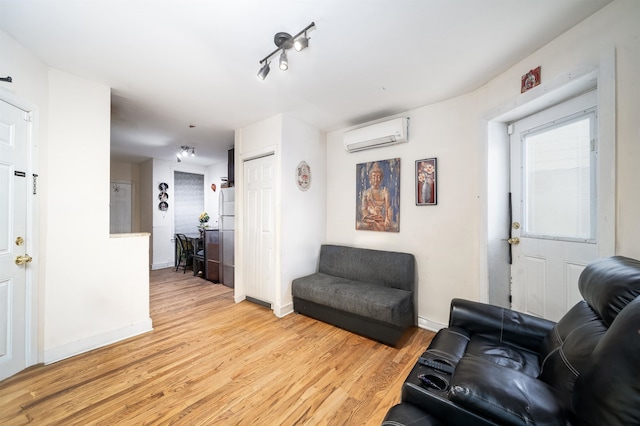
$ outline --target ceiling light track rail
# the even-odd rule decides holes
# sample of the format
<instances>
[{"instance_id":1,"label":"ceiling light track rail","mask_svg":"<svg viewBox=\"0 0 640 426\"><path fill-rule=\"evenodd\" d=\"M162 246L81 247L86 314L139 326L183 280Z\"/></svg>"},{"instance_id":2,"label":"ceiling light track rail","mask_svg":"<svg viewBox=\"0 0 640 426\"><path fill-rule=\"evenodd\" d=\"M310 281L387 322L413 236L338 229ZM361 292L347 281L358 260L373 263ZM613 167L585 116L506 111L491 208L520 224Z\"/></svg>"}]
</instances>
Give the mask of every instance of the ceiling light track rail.
<instances>
[{"instance_id":1,"label":"ceiling light track rail","mask_svg":"<svg viewBox=\"0 0 640 426\"><path fill-rule=\"evenodd\" d=\"M314 28L316 23L312 22L310 24L293 36L285 32L276 33L274 37L274 44L278 47L258 62L263 65L258 73L258 77L262 80L265 79L270 70L270 59L278 53L282 52L278 63L281 70L288 70L288 60L286 50L291 49L293 46L298 52L308 47L309 39L307 36L307 32Z\"/></svg>"}]
</instances>

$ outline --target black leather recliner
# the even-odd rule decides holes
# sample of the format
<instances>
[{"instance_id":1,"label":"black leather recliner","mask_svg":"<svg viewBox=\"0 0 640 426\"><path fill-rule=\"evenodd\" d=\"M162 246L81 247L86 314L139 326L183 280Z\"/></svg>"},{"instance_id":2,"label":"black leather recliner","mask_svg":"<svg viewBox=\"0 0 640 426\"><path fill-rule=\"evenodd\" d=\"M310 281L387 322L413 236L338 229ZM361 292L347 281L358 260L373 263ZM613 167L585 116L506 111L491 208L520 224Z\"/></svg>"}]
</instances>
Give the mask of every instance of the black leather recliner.
<instances>
[{"instance_id":1,"label":"black leather recliner","mask_svg":"<svg viewBox=\"0 0 640 426\"><path fill-rule=\"evenodd\" d=\"M457 299L452 300L449 327L439 331L403 384L401 404L390 409L382 425L640 425L640 261L614 255L586 266L579 279L579 288L584 300L578 303L557 323L491 305Z\"/></svg>"}]
</instances>

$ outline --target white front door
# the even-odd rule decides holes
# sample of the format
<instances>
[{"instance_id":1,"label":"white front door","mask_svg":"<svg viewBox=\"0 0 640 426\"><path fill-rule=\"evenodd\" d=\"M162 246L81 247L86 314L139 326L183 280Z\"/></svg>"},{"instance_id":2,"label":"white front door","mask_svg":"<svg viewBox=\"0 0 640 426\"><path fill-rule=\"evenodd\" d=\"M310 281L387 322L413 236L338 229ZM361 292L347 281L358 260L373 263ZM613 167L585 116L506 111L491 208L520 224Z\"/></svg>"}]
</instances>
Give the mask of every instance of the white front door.
<instances>
[{"instance_id":1,"label":"white front door","mask_svg":"<svg viewBox=\"0 0 640 426\"><path fill-rule=\"evenodd\" d=\"M275 239L275 173L274 154L244 162L244 210L243 214L244 238L243 245L244 279L246 296L268 303L274 303L275 279L275 255L274 251Z\"/></svg>"},{"instance_id":2,"label":"white front door","mask_svg":"<svg viewBox=\"0 0 640 426\"><path fill-rule=\"evenodd\" d=\"M0 100L0 381L18 372L27 367L27 308L26 269L30 260L25 250L27 244L26 225L27 190L31 177L26 175L28 131L27 113L5 102Z\"/></svg>"},{"instance_id":3,"label":"white front door","mask_svg":"<svg viewBox=\"0 0 640 426\"><path fill-rule=\"evenodd\" d=\"M596 127L596 92L593 91L514 123L511 138L512 235L510 240L512 252L512 307L516 310L557 321L581 298L577 286L578 278L584 267L598 256L596 177L598 146Z\"/></svg>"}]
</instances>

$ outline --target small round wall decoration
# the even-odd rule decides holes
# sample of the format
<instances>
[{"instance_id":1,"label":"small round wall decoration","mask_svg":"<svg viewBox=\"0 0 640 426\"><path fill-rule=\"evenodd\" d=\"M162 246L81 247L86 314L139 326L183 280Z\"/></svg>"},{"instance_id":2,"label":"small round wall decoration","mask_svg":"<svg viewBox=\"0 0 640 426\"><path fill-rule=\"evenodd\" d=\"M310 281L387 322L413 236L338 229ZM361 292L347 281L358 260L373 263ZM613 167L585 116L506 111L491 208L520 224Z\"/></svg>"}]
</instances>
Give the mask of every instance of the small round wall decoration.
<instances>
[{"instance_id":1,"label":"small round wall decoration","mask_svg":"<svg viewBox=\"0 0 640 426\"><path fill-rule=\"evenodd\" d=\"M301 161L296 168L296 175L295 177L298 188L302 191L307 191L311 184L311 172L310 167L305 161Z\"/></svg>"}]
</instances>

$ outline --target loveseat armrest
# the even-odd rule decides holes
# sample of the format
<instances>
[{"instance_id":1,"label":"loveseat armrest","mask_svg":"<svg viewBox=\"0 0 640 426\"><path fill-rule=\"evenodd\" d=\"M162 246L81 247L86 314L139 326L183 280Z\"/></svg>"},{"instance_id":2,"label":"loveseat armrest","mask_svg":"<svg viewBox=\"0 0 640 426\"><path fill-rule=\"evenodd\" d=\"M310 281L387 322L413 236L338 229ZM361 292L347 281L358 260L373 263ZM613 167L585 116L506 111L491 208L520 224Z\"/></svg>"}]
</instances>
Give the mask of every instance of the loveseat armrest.
<instances>
[{"instance_id":1,"label":"loveseat armrest","mask_svg":"<svg viewBox=\"0 0 640 426\"><path fill-rule=\"evenodd\" d=\"M456 298L452 300L451 305L449 327L458 327L466 330L472 334L480 334L490 336L499 341L531 350L536 352L544 337L552 330L556 323L551 321L498 306Z\"/></svg>"}]
</instances>

